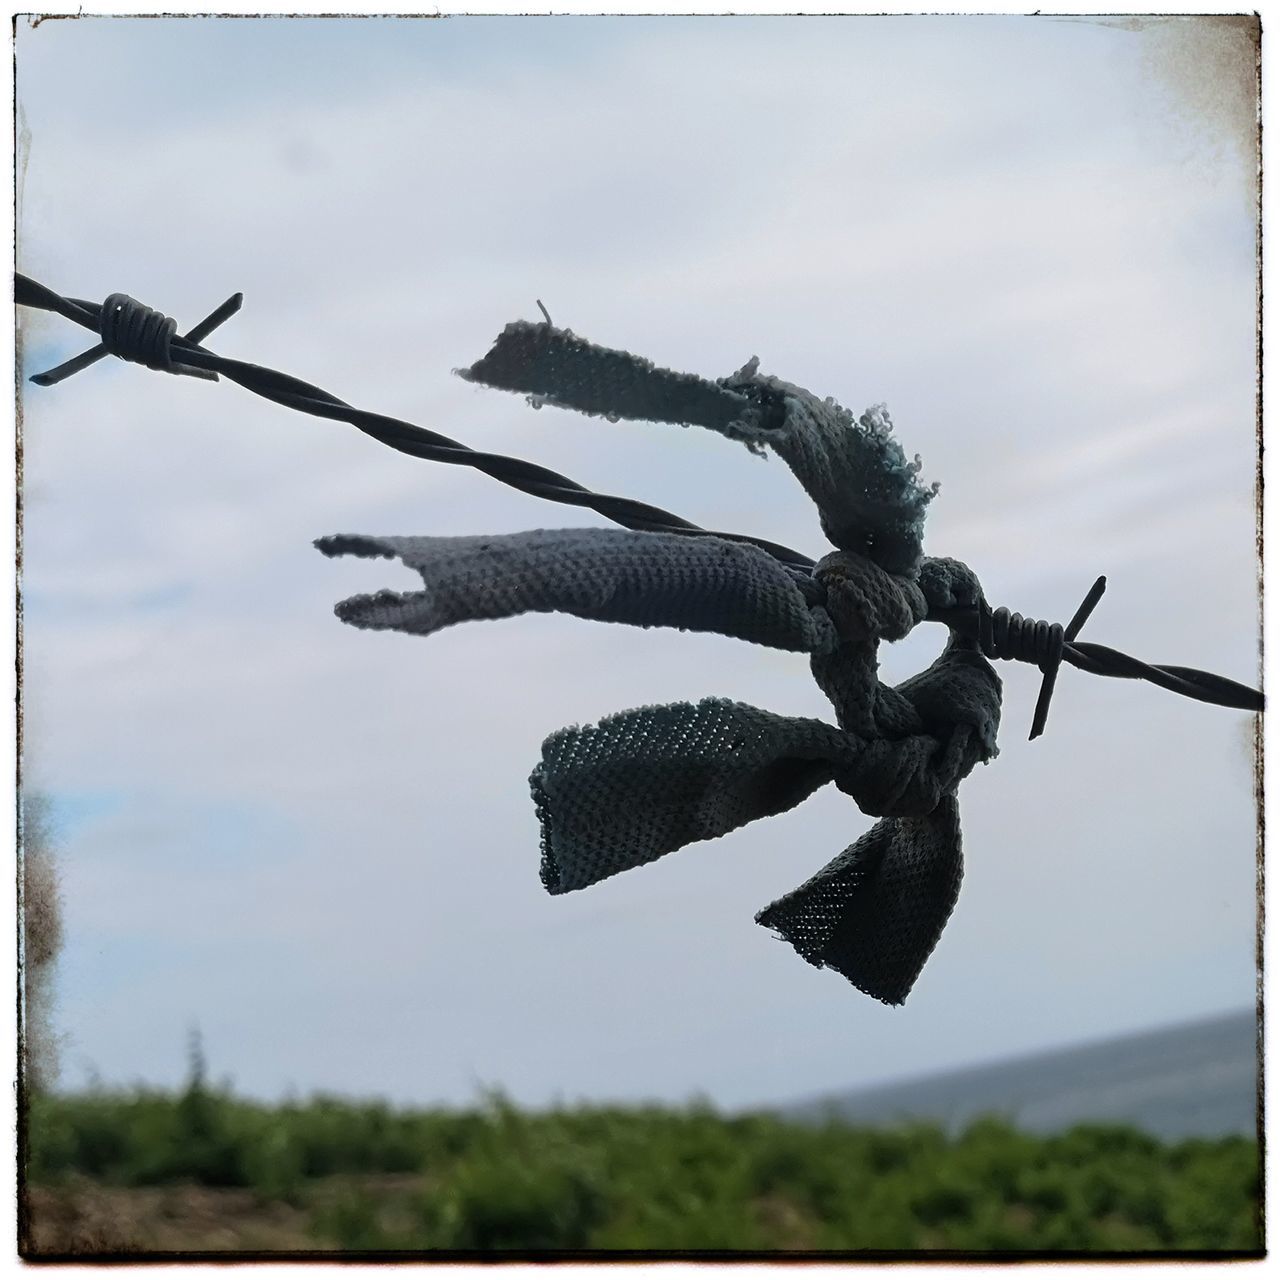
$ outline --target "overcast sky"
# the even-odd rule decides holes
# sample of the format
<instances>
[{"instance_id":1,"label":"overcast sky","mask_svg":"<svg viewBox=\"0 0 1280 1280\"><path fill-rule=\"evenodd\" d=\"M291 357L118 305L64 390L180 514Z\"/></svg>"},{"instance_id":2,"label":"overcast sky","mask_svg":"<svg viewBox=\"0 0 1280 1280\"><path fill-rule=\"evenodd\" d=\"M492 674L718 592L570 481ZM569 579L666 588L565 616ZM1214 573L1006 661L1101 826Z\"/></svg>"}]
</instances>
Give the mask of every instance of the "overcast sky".
<instances>
[{"instance_id":1,"label":"overcast sky","mask_svg":"<svg viewBox=\"0 0 1280 1280\"><path fill-rule=\"evenodd\" d=\"M1240 28L1218 19L454 19L442 20L83 19L19 25L20 269L64 294L96 299L124 290L190 325L237 289L247 302L209 345L319 383L340 396L720 527L824 552L815 512L787 470L710 433L542 410L452 377L541 297L558 325L673 367L719 377L758 354L762 369L860 410L886 400L901 440L942 488L930 511L925 549L971 563L994 603L1065 621L1099 572L1110 586L1084 635L1140 656L1258 680L1258 612L1254 547L1254 184L1251 49ZM542 891L528 775L548 732L632 706L720 695L786 714L833 717L803 659L726 639L534 616L415 637L345 628L331 606L349 594L418 581L392 562L324 559L310 543L325 533L469 534L606 522L519 494L477 473L408 460L345 426L302 417L241 392L106 362L54 389L24 390L26 783L54 801L67 912L58 1014L65 1084L180 1081L188 1028L200 1026L213 1073L260 1097L324 1090L461 1104L495 1084L520 1101L707 1097L726 1107L788 1099L1241 1008L1253 1001L1255 837L1249 716L1065 669L1044 738L1026 742L1039 673L1006 664L1002 754L960 790L967 874L955 915L905 1007L891 1010L804 963L751 917L824 864L872 822L831 787L793 811L560 899ZM38 372L92 341L57 316L22 314L23 372ZM924 626L881 656L886 679L903 679L931 661L944 633Z\"/></svg>"}]
</instances>

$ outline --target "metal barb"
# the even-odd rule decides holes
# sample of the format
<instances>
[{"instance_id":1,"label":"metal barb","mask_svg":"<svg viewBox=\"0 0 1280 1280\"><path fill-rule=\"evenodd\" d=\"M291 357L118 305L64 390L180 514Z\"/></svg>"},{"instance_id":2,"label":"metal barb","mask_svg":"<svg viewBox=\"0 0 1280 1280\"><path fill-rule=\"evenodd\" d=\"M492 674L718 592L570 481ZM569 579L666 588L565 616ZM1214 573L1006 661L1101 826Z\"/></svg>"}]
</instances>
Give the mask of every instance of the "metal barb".
<instances>
[{"instance_id":1,"label":"metal barb","mask_svg":"<svg viewBox=\"0 0 1280 1280\"><path fill-rule=\"evenodd\" d=\"M1106 590L1106 577L1098 577L1068 625L1060 630L1060 650L1056 626L1027 618L1003 608L994 610L982 598L976 607L941 608L930 611L926 620L939 622L976 642L981 652L990 659L1036 662L1044 673L1030 736L1033 740L1043 732L1058 669L1062 662L1092 674L1115 678L1142 679L1174 693L1203 702L1256 713L1266 709L1263 693L1238 682L1198 669L1167 664L1148 664L1107 646L1078 640L1078 634Z\"/></svg>"},{"instance_id":2,"label":"metal barb","mask_svg":"<svg viewBox=\"0 0 1280 1280\"><path fill-rule=\"evenodd\" d=\"M100 343L52 369L32 376L30 380L37 385L44 386L54 385L91 366L109 353L105 345ZM239 311L243 303L243 294L238 292L224 302L184 336L186 342L198 345L228 319ZM181 375L198 377L204 380L217 381L218 376L215 371L201 369L175 362L171 371Z\"/></svg>"},{"instance_id":3,"label":"metal barb","mask_svg":"<svg viewBox=\"0 0 1280 1280\"><path fill-rule=\"evenodd\" d=\"M1061 646L1055 661L1045 669L1033 717L1029 740L1034 740L1043 733L1064 650ZM1074 640L1100 600L1106 588L1106 576L1099 576L1063 632L1064 645Z\"/></svg>"}]
</instances>

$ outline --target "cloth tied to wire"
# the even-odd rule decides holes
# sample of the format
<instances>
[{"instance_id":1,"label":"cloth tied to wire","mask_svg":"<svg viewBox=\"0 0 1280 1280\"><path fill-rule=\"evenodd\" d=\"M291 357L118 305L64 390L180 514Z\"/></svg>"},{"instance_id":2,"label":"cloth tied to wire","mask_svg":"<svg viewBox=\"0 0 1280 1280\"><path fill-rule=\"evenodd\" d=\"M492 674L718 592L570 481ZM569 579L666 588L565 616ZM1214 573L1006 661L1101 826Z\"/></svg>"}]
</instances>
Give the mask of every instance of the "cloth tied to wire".
<instances>
[{"instance_id":1,"label":"cloth tied to wire","mask_svg":"<svg viewBox=\"0 0 1280 1280\"><path fill-rule=\"evenodd\" d=\"M956 789L977 763L995 756L1002 684L974 642L953 632L944 651L925 671L892 688L877 678L877 645L905 637L933 605L973 604L981 593L973 574L957 561L923 558L920 545L924 508L933 491L920 486L879 408L858 419L828 400L759 374L754 362L718 384L658 369L635 356L595 347L552 325L510 325L489 354L463 376L591 413L705 425L754 447L767 443L782 455L819 508L824 530L838 547L806 575L751 544L677 533L578 528L484 537L327 536L315 544L325 554L398 559L423 577L422 590L356 595L335 607L339 618L356 627L428 635L460 622L557 611L592 620L710 632L808 655L813 675L834 706L836 722L784 716L722 698L633 709L550 735L530 781L541 831L541 880L552 895L576 890L794 806L830 782L878 822L809 880L756 915L813 965L837 970L863 992L892 1005L905 1000L953 910L963 873Z\"/></svg>"}]
</instances>

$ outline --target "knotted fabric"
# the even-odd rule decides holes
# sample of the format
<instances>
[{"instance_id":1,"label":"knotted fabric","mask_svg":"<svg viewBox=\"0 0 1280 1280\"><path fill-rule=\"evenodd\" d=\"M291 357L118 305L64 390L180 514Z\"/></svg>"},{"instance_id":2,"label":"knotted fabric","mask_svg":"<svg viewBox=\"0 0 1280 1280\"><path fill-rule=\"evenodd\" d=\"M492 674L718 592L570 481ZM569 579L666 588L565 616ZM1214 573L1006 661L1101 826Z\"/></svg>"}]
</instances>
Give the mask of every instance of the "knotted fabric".
<instances>
[{"instance_id":1,"label":"knotted fabric","mask_svg":"<svg viewBox=\"0 0 1280 1280\"><path fill-rule=\"evenodd\" d=\"M553 895L576 890L797 804L830 782L880 821L816 875L757 915L813 965L835 969L866 993L893 1005L906 998L954 906L962 871L956 788L977 763L995 755L1001 682L974 643L953 633L944 653L925 671L893 689L878 681L877 645L904 637L935 607L974 606L982 593L972 573L957 561L924 559L920 545L925 509L935 490L918 483L919 460L908 462L882 405L856 419L838 404L759 372L756 360L717 382L666 370L628 352L597 346L549 323L508 325L485 357L460 374L466 379L590 414L702 426L783 458L818 508L823 530L837 548L808 574L784 566L759 547L714 536L595 529L546 530L492 537L328 537L316 543L325 554L396 558L421 574L422 590L357 595L337 605L338 616L354 626L428 634L461 622L553 610L592 620L710 632L809 655L812 674L833 704L836 722L782 716L722 698L634 709L549 736L530 781L541 831L541 879Z\"/></svg>"},{"instance_id":2,"label":"knotted fabric","mask_svg":"<svg viewBox=\"0 0 1280 1280\"><path fill-rule=\"evenodd\" d=\"M857 418L830 398L821 399L797 386L760 374L754 358L735 374L714 382L660 368L631 353L597 346L550 324L515 322L506 327L486 356L459 374L469 381L528 394L534 400L601 416L706 426L759 451L768 445L784 459L818 508L823 530L837 548L865 553L897 572L912 572L919 566L925 508L937 489L918 483L919 459L910 462L894 438L888 410L876 405Z\"/></svg>"},{"instance_id":3,"label":"knotted fabric","mask_svg":"<svg viewBox=\"0 0 1280 1280\"><path fill-rule=\"evenodd\" d=\"M460 622L556 610L595 620L713 632L809 654L815 675L835 705L838 723L784 716L720 698L624 711L590 727L564 729L548 738L530 781L542 835L541 879L553 895L585 887L695 842L722 836L755 819L788 810L830 782L882 821L819 874L758 916L812 964L834 968L867 993L892 1004L904 999L942 930L960 885L960 836L952 793L976 763L994 755L1000 703L1000 681L984 658L954 640L929 669L892 689L876 679L877 640L906 634L928 607L919 585L851 552L836 552L818 565L807 594L793 574L756 547L674 534L578 529L486 537L386 538L344 535L319 540L324 554L395 558L422 574L423 590L354 596L336 606L339 617L355 626L427 634Z\"/></svg>"}]
</instances>

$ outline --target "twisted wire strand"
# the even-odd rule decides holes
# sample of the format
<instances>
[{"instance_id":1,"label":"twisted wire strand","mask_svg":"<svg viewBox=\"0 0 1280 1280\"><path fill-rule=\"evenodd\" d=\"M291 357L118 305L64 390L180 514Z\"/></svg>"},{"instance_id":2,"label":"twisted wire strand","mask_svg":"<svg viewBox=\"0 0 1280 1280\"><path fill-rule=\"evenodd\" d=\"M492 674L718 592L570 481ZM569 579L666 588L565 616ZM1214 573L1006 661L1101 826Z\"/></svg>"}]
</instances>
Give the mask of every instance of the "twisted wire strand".
<instances>
[{"instance_id":1,"label":"twisted wire strand","mask_svg":"<svg viewBox=\"0 0 1280 1280\"><path fill-rule=\"evenodd\" d=\"M315 416L346 422L397 451L426 460L470 466L532 496L591 509L625 527L641 531L676 532L692 536L709 536L760 547L788 567L806 573L813 568L813 559L766 539L705 529L655 506L622 497L597 493L548 468L513 457L474 450L441 434L392 417L360 410L314 385L267 367L215 355L190 339L174 336L170 344L186 366L224 377L271 401ZM17 303L56 312L88 329L99 330L101 307L78 299L64 298L27 277L15 273Z\"/></svg>"},{"instance_id":2,"label":"twisted wire strand","mask_svg":"<svg viewBox=\"0 0 1280 1280\"><path fill-rule=\"evenodd\" d=\"M92 365L109 353L170 372L217 382L217 373L172 363L171 349L176 323L126 295L112 295L102 307L75 299L62 300L83 311L97 316L94 326L100 333L103 342L51 370L34 376L31 380L42 386L53 385ZM199 343L241 308L244 296L237 292L185 335L187 341ZM126 313L130 320L151 324L149 344L163 343L159 351L149 351L139 325L137 330L125 326ZM86 326L86 320L66 309L50 307ZM148 355L154 355L159 362L148 359ZM58 296L47 291L52 299Z\"/></svg>"},{"instance_id":3,"label":"twisted wire strand","mask_svg":"<svg viewBox=\"0 0 1280 1280\"><path fill-rule=\"evenodd\" d=\"M1079 626L1050 624L1001 609L991 610L984 602L978 607L933 610L929 617L974 640L987 658L1035 662L1048 678L1056 673L1058 663L1065 663L1091 674L1116 678L1145 680L1169 691L1207 703L1247 711L1263 711L1264 699L1262 692L1225 677L1194 668L1169 664L1149 664L1103 644L1074 639ZM1057 640L1050 640L1046 649L1043 634L1061 631L1061 651L1056 663L1053 658Z\"/></svg>"},{"instance_id":4,"label":"twisted wire strand","mask_svg":"<svg viewBox=\"0 0 1280 1280\"><path fill-rule=\"evenodd\" d=\"M215 380L220 374L247 390L273 402L321 418L346 422L387 446L413 457L475 468L520 491L552 501L590 509L628 529L713 537L760 547L792 571L809 601L820 604L822 593L810 575L816 561L792 549L754 536L705 529L656 506L613 495L599 494L550 469L517 458L475 450L434 431L392 417L360 410L317 386L265 366L220 356L200 345L206 336L240 307L242 295L236 294L186 335L169 334L165 350L175 369ZM927 617L974 639L989 657L1033 662L1045 673L1032 738L1041 731L1057 672L1062 661L1097 676L1145 680L1183 696L1236 709L1261 711L1265 703L1261 692L1227 678L1193 668L1164 664L1148 664L1106 646L1074 639L1101 591L1101 578L1068 627L1024 618L1005 609L973 608L932 609ZM137 325L157 314L123 295L113 295L104 305L61 295L25 275L14 272L16 304L53 312L96 333L103 334L104 313L121 299L134 305ZM32 380L49 386L108 353L102 345ZM129 359L150 348L126 340L122 358Z\"/></svg>"}]
</instances>

